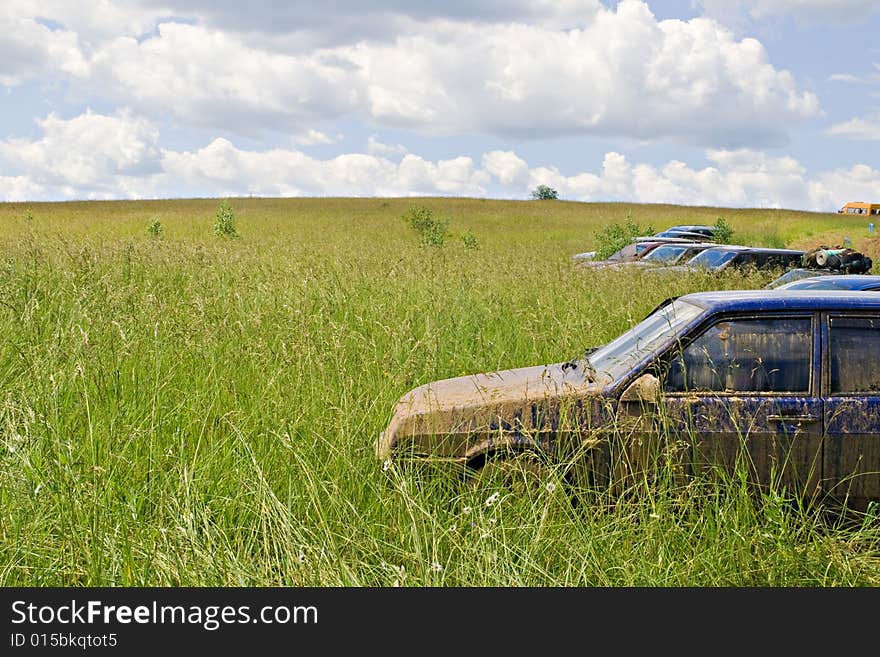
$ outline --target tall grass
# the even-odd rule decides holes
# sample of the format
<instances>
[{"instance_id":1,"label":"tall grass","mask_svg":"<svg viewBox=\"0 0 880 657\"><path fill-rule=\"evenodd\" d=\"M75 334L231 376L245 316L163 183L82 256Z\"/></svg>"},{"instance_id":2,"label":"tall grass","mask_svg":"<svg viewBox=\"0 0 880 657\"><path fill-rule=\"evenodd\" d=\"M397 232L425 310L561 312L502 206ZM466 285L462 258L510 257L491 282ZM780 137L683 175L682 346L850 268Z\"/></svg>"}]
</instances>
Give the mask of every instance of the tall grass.
<instances>
[{"instance_id":1,"label":"tall grass","mask_svg":"<svg viewBox=\"0 0 880 657\"><path fill-rule=\"evenodd\" d=\"M687 487L662 486L609 504L572 506L552 485L532 500L458 486L441 476L427 482L397 465L383 473L371 450L399 395L416 385L447 376L564 360L621 333L667 297L701 289L761 287L768 276L682 277L574 270L569 255L589 248L596 228L632 213L635 221L657 225L713 222L719 209L442 199L234 199L238 240L217 240L212 233L216 199L186 201L36 204L0 206L0 327L0 584L7 585L743 585L875 585L880 583L877 519L843 525L772 494L757 499L736 486L695 481ZM823 236L859 228L834 215L724 211L737 234L771 225L793 242L806 229ZM425 250L400 218L413 203L430 208L479 240L479 251L452 240L441 249ZM142 227L161 215L162 239L152 239Z\"/></svg>"}]
</instances>

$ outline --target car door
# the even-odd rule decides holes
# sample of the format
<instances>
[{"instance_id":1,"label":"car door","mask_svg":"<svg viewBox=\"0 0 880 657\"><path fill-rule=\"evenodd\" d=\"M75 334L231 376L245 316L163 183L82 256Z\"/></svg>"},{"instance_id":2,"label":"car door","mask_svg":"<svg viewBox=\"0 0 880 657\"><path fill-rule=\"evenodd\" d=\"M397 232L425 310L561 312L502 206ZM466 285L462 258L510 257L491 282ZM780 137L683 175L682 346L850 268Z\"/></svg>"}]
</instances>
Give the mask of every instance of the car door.
<instances>
[{"instance_id":1,"label":"car door","mask_svg":"<svg viewBox=\"0 0 880 657\"><path fill-rule=\"evenodd\" d=\"M718 468L729 474L748 471L750 481L766 486L773 482L812 493L821 477L823 401L820 397L818 319L811 313L723 318L710 325L676 351L659 372L662 389L660 412L668 429L689 447L692 471L705 471Z\"/></svg>"},{"instance_id":2,"label":"car door","mask_svg":"<svg viewBox=\"0 0 880 657\"><path fill-rule=\"evenodd\" d=\"M823 488L836 498L850 500L855 507L863 507L869 499L880 499L880 392L880 313L831 313L824 317L822 335L825 355L823 377L823 408L825 432Z\"/></svg>"}]
</instances>

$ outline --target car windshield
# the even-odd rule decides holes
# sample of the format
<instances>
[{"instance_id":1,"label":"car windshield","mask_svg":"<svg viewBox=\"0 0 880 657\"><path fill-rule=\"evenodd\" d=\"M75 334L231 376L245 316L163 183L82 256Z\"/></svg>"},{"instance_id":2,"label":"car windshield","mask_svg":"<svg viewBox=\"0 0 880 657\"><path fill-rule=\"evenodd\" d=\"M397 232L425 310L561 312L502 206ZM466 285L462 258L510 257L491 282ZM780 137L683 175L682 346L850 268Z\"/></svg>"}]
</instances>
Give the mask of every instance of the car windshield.
<instances>
[{"instance_id":1,"label":"car windshield","mask_svg":"<svg viewBox=\"0 0 880 657\"><path fill-rule=\"evenodd\" d=\"M737 253L736 251L717 249L708 249L691 258L687 265L703 267L711 269L719 268L735 257Z\"/></svg>"},{"instance_id":2,"label":"car windshield","mask_svg":"<svg viewBox=\"0 0 880 657\"><path fill-rule=\"evenodd\" d=\"M641 322L614 340L588 355L588 369L597 375L616 381L628 373L646 356L661 347L680 332L682 328L704 312L703 308L680 299L658 309Z\"/></svg>"},{"instance_id":3,"label":"car windshield","mask_svg":"<svg viewBox=\"0 0 880 657\"><path fill-rule=\"evenodd\" d=\"M671 263L678 259L678 258L688 247L684 246L664 245L665 246L660 246L652 250L642 258L643 260L667 263Z\"/></svg>"}]
</instances>

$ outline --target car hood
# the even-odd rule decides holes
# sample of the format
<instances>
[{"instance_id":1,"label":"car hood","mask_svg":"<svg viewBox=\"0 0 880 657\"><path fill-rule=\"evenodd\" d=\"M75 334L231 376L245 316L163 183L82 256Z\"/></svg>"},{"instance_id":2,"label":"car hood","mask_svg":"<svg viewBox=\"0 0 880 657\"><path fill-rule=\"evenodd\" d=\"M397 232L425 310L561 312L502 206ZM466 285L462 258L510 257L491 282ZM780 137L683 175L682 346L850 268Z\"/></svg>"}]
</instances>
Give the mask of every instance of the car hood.
<instances>
[{"instance_id":1,"label":"car hood","mask_svg":"<svg viewBox=\"0 0 880 657\"><path fill-rule=\"evenodd\" d=\"M494 433L505 432L523 435L558 429L561 407L568 401L577 404L580 398L598 395L600 387L585 377L582 368L558 363L550 365L528 367L459 377L437 381L415 388L401 397L395 407L393 417L375 446L378 458L388 458L396 449L405 447L418 452L450 457L463 457L472 443Z\"/></svg>"}]
</instances>

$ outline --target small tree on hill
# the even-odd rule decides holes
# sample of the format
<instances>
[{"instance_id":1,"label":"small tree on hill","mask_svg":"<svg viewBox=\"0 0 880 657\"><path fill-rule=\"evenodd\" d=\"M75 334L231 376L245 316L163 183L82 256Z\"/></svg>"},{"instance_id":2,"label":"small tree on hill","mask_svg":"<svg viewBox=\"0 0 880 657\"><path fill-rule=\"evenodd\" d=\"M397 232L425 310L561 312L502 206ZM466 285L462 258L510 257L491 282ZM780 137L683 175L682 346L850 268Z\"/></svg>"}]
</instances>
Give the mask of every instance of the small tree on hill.
<instances>
[{"instance_id":1,"label":"small tree on hill","mask_svg":"<svg viewBox=\"0 0 880 657\"><path fill-rule=\"evenodd\" d=\"M533 200L558 200L558 191L544 184L538 186L530 193Z\"/></svg>"}]
</instances>

